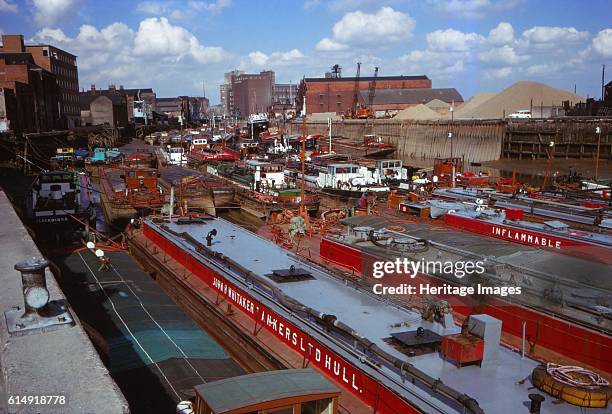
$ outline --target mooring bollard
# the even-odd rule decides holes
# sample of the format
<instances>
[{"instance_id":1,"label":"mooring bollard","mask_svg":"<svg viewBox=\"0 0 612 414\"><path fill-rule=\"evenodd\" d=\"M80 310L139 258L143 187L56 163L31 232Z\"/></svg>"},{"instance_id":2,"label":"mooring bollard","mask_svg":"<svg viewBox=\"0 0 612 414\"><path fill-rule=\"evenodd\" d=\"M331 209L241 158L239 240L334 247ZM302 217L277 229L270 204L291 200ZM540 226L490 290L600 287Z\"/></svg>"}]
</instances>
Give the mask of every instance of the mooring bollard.
<instances>
[{"instance_id":1,"label":"mooring bollard","mask_svg":"<svg viewBox=\"0 0 612 414\"><path fill-rule=\"evenodd\" d=\"M39 313L39 310L45 307L49 300L49 293L47 289L46 281L45 270L49 264L47 260L43 258L32 258L17 263L14 268L21 273L25 312L23 316L31 316Z\"/></svg>"}]
</instances>

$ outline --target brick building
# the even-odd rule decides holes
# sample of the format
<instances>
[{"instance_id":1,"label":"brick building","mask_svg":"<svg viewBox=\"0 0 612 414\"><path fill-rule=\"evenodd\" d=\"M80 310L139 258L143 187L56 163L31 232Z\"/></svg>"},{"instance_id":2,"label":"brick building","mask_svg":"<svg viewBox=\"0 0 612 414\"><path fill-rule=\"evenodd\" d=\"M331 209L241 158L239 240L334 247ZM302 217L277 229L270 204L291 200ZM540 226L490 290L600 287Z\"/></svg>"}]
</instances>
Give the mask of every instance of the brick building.
<instances>
[{"instance_id":1,"label":"brick building","mask_svg":"<svg viewBox=\"0 0 612 414\"><path fill-rule=\"evenodd\" d=\"M76 60L76 56L51 45L43 44L38 44L34 45L26 45L25 48L27 52L31 53L36 64L55 75L60 94L60 113L67 127L73 127L80 124L79 88L78 71Z\"/></svg>"},{"instance_id":2,"label":"brick building","mask_svg":"<svg viewBox=\"0 0 612 414\"><path fill-rule=\"evenodd\" d=\"M275 73L272 71L263 71L258 74L242 74L233 77L231 86L233 98L233 107L230 107L230 115L245 119L251 114L266 113L271 109L273 102L275 79Z\"/></svg>"},{"instance_id":3,"label":"brick building","mask_svg":"<svg viewBox=\"0 0 612 414\"><path fill-rule=\"evenodd\" d=\"M121 85L117 88L115 84L110 84L107 89L97 89L95 84L91 84L90 90L81 92L81 96L86 95L123 95L125 98L127 106L127 116L128 122L136 122L136 118L142 118L143 116L142 109L142 105L135 105L135 102L141 101L145 103L148 119L152 119L152 115L156 108L156 95L152 88L134 88L128 89ZM142 119L138 119L139 123L144 121Z\"/></svg>"},{"instance_id":4,"label":"brick building","mask_svg":"<svg viewBox=\"0 0 612 414\"><path fill-rule=\"evenodd\" d=\"M9 96L9 107L4 109L10 129L17 133L26 132L40 132L64 128L59 108L60 94L55 75L36 64L31 54L25 51L22 36L3 36L3 47L0 53L0 86L4 91L5 98ZM7 50L14 50L8 53Z\"/></svg>"},{"instance_id":5,"label":"brick building","mask_svg":"<svg viewBox=\"0 0 612 414\"><path fill-rule=\"evenodd\" d=\"M80 94L80 113L83 125L106 125L116 127L124 127L128 125L128 119L127 100L126 95L117 93L115 94Z\"/></svg>"},{"instance_id":6,"label":"brick building","mask_svg":"<svg viewBox=\"0 0 612 414\"><path fill-rule=\"evenodd\" d=\"M341 114L348 112L351 109L355 87L355 77L326 77L324 78L304 78L301 82L298 88L296 104L298 108L304 108L304 101L305 105L306 114L322 112L335 112ZM387 89L405 89L432 88L432 81L425 75L417 76L380 76L376 78L376 91ZM367 91L371 81L375 78L371 77L360 77L357 89L360 91Z\"/></svg>"}]
</instances>

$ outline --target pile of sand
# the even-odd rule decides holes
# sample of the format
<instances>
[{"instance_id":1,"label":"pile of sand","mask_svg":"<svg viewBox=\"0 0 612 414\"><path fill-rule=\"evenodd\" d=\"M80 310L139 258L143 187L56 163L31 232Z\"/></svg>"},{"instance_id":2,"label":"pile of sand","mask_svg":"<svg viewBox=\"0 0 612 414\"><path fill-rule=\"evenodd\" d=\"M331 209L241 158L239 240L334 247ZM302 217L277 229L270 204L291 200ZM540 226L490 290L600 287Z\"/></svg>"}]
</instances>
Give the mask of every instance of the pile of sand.
<instances>
[{"instance_id":1,"label":"pile of sand","mask_svg":"<svg viewBox=\"0 0 612 414\"><path fill-rule=\"evenodd\" d=\"M440 116L445 117L448 113L451 105L448 103L436 98L432 100L425 104L427 107L437 112Z\"/></svg>"},{"instance_id":2,"label":"pile of sand","mask_svg":"<svg viewBox=\"0 0 612 414\"><path fill-rule=\"evenodd\" d=\"M484 92L486 93L480 93L475 95L465 102L456 108L454 115L455 118L464 118L463 114L470 112L473 109L479 106L488 100L496 95L495 93ZM450 119L450 114L448 116Z\"/></svg>"},{"instance_id":3,"label":"pile of sand","mask_svg":"<svg viewBox=\"0 0 612 414\"><path fill-rule=\"evenodd\" d=\"M498 94L486 100L475 107L466 110L462 110L459 117L455 112L455 118L501 118L517 111L522 110L530 110L532 103L534 108L542 105L545 107L558 107L562 106L563 101L570 101L571 105L579 102L583 102L584 98L567 91L554 88L539 82L525 81L515 83Z\"/></svg>"},{"instance_id":4,"label":"pile of sand","mask_svg":"<svg viewBox=\"0 0 612 414\"><path fill-rule=\"evenodd\" d=\"M392 119L405 120L433 120L440 119L441 115L437 112L427 106L423 104L417 104L419 105L409 107L402 110L397 113Z\"/></svg>"},{"instance_id":5,"label":"pile of sand","mask_svg":"<svg viewBox=\"0 0 612 414\"><path fill-rule=\"evenodd\" d=\"M307 116L307 121L310 122L327 122L328 118L331 118L332 121L338 121L342 119L342 117L334 112L322 112L320 113L314 113Z\"/></svg>"}]
</instances>

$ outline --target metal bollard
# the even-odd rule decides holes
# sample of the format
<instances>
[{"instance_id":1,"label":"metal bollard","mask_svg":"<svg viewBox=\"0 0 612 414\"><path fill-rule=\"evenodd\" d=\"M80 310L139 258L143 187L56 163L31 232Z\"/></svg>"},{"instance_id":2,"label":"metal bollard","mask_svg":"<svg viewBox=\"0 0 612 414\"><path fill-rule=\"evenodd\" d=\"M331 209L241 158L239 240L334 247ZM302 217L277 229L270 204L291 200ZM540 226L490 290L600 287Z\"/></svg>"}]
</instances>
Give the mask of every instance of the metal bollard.
<instances>
[{"instance_id":1,"label":"metal bollard","mask_svg":"<svg viewBox=\"0 0 612 414\"><path fill-rule=\"evenodd\" d=\"M36 315L46 306L49 301L49 293L47 289L46 282L45 270L49 264L47 260L43 258L32 258L17 263L14 268L21 273L22 283L22 287L25 309L24 317Z\"/></svg>"},{"instance_id":2,"label":"metal bollard","mask_svg":"<svg viewBox=\"0 0 612 414\"><path fill-rule=\"evenodd\" d=\"M545 397L539 394L529 394L528 397L531 401L530 407L529 410L530 414L539 414L540 412L542 402L545 400Z\"/></svg>"}]
</instances>

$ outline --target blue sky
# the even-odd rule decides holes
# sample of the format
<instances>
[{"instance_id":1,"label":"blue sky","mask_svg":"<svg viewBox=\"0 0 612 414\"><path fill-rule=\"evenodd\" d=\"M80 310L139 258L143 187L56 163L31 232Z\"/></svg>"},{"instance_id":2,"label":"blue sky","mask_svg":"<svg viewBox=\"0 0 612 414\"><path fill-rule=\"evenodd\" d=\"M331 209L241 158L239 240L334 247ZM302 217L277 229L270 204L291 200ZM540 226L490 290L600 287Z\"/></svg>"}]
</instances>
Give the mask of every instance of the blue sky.
<instances>
[{"instance_id":1,"label":"blue sky","mask_svg":"<svg viewBox=\"0 0 612 414\"><path fill-rule=\"evenodd\" d=\"M429 75L435 87L456 87L466 99L478 92L496 92L518 80L534 80L571 90L575 83L579 95L600 96L601 64L606 64L612 77L612 0L571 1L567 0L327 0L282 1L212 0L123 1L65 0L0 0L0 30L4 33L22 33L27 40L53 44L77 55L81 88L93 83L102 88L111 83L128 87L153 87L159 96L201 95L203 82L212 101L218 102L218 87L226 70L240 69L252 72L268 69L275 70L278 82L296 82L304 76L320 76L334 64L339 62L345 76L354 76L356 61L363 62L362 73L369 74L379 65L379 75Z\"/></svg>"}]
</instances>

